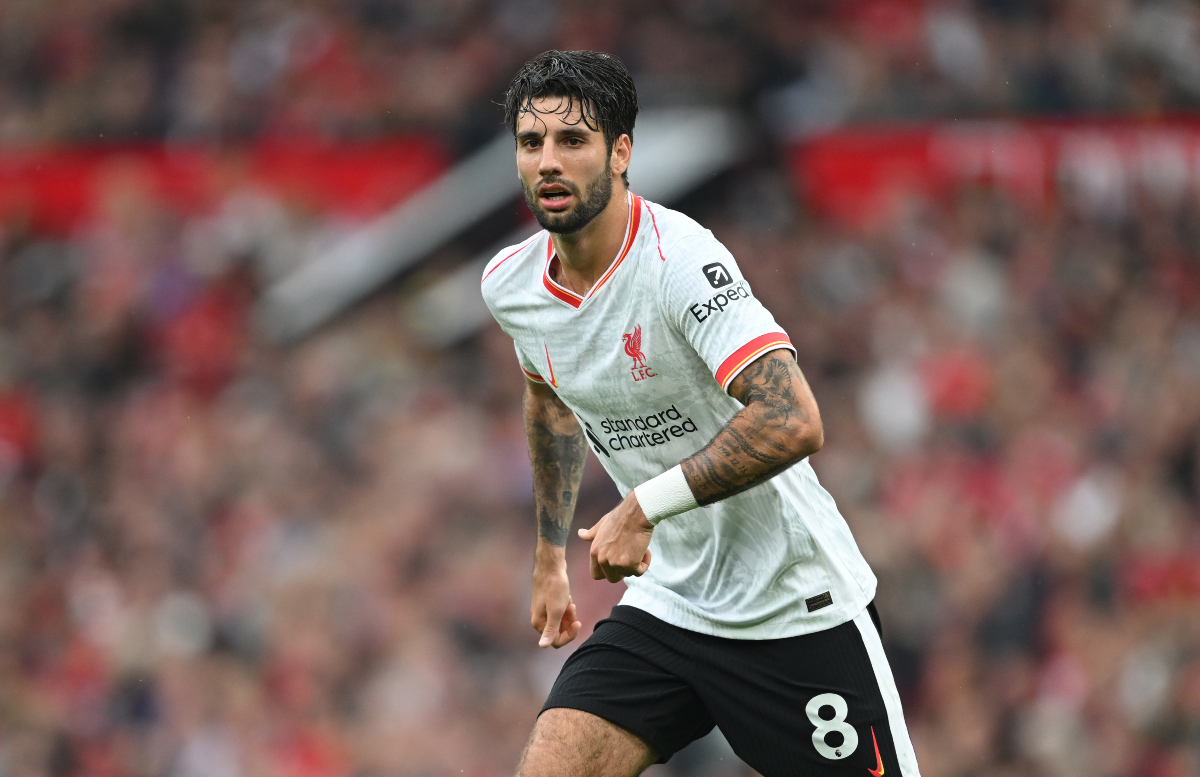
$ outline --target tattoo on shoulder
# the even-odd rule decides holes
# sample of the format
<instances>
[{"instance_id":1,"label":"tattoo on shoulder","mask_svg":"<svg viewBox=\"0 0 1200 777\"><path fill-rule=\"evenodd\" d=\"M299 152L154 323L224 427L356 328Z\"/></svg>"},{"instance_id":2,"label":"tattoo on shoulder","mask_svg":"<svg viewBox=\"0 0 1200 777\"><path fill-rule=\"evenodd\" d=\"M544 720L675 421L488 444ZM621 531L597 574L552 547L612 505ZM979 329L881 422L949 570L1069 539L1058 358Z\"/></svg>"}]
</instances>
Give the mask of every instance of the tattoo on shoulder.
<instances>
[{"instance_id":1,"label":"tattoo on shoulder","mask_svg":"<svg viewBox=\"0 0 1200 777\"><path fill-rule=\"evenodd\" d=\"M779 349L765 354L754 361L739 374L730 385L729 393L745 405L758 401L794 401L796 389L806 384L794 359L789 351Z\"/></svg>"},{"instance_id":2,"label":"tattoo on shoulder","mask_svg":"<svg viewBox=\"0 0 1200 777\"><path fill-rule=\"evenodd\" d=\"M753 412L736 414L706 447L682 463L684 473L699 503L706 505L745 490L774 476L796 462L796 455L786 443L804 425L810 422L808 406L798 397L806 383L791 353L784 350L776 350L763 355L747 366L730 385L729 393Z\"/></svg>"}]
</instances>

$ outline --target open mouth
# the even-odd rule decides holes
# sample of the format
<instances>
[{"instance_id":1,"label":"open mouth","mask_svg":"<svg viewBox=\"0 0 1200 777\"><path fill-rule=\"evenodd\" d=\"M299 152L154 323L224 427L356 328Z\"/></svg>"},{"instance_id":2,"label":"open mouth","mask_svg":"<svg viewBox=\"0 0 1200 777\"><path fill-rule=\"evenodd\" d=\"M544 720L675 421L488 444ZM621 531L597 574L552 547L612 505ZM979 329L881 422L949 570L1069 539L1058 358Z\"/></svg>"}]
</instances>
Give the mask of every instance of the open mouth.
<instances>
[{"instance_id":1,"label":"open mouth","mask_svg":"<svg viewBox=\"0 0 1200 777\"><path fill-rule=\"evenodd\" d=\"M558 184L547 184L539 187L539 202L545 210L560 211L568 207L572 199L571 191L565 186Z\"/></svg>"}]
</instances>

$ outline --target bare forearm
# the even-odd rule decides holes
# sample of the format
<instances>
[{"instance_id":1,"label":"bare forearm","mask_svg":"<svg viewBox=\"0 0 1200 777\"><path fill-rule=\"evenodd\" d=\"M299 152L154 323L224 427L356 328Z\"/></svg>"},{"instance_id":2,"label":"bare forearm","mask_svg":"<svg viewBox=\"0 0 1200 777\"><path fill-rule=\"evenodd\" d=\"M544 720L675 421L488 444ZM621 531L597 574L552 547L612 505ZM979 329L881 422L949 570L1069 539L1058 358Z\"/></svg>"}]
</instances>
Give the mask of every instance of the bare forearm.
<instances>
[{"instance_id":1,"label":"bare forearm","mask_svg":"<svg viewBox=\"0 0 1200 777\"><path fill-rule=\"evenodd\" d=\"M747 367L730 387L730 393L746 405L703 449L682 462L682 470L699 505L707 505L744 491L767 480L820 449L823 442L823 431L815 400L791 354L785 351L776 351L764 355Z\"/></svg>"},{"instance_id":2,"label":"bare forearm","mask_svg":"<svg viewBox=\"0 0 1200 777\"><path fill-rule=\"evenodd\" d=\"M573 414L556 396L536 393L527 389L524 404L524 417L532 464L535 507L538 519L538 536L544 543L560 548L565 546L576 503L586 452L584 436Z\"/></svg>"}]
</instances>

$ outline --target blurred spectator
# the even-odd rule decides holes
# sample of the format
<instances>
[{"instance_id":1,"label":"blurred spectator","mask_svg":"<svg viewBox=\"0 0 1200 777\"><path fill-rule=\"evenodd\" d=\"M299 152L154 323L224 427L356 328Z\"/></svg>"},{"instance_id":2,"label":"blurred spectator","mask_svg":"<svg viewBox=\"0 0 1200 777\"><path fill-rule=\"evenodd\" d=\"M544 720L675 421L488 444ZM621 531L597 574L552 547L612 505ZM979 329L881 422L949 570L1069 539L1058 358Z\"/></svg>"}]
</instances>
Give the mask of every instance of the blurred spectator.
<instances>
[{"instance_id":1,"label":"blurred spectator","mask_svg":"<svg viewBox=\"0 0 1200 777\"><path fill-rule=\"evenodd\" d=\"M1169 0L1092 2L868 0L776 3L691 0L649 3L547 3L536 0L466 0L438 3L401 0L219 2L126 0L102 4L65 0L5 4L0 17L0 143L159 137L185 139L304 133L348 138L398 129L435 129L470 147L495 131L495 100L515 65L549 46L602 48L621 54L636 73L645 105L684 101L757 101L768 123L785 135L805 134L855 119L941 115L1112 113L1158 114L1200 106L1200 16L1193 5Z\"/></svg>"}]
</instances>

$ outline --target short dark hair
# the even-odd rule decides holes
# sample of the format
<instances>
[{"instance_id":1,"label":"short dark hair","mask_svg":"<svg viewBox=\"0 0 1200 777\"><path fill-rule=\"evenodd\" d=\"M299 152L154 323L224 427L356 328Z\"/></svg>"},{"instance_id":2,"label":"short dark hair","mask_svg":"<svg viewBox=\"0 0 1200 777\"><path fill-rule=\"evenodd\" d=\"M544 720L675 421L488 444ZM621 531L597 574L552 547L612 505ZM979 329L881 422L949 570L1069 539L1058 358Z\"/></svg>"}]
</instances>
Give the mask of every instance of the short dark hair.
<instances>
[{"instance_id":1,"label":"short dark hair","mask_svg":"<svg viewBox=\"0 0 1200 777\"><path fill-rule=\"evenodd\" d=\"M568 100L567 111L578 101L582 121L593 130L602 132L609 152L618 138L624 133L632 139L638 108L636 88L628 71L617 57L600 52L551 50L542 53L525 64L513 78L505 95L505 124L515 136L520 115L532 109L533 100L546 97L561 97ZM628 177L624 172L621 179L628 185Z\"/></svg>"}]
</instances>

